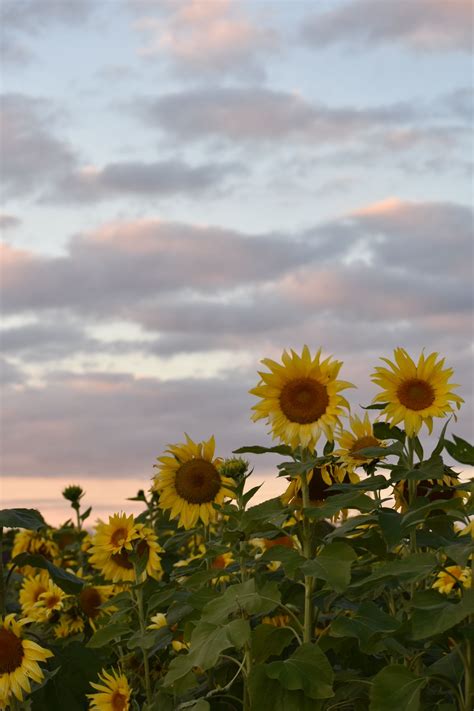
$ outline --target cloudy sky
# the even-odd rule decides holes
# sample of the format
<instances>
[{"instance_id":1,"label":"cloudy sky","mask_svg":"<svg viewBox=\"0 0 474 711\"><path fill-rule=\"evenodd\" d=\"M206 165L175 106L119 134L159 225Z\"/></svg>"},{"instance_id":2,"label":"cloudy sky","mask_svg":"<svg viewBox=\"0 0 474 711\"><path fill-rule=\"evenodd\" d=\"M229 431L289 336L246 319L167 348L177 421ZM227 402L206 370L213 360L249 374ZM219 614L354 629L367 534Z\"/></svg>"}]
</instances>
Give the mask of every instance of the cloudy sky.
<instances>
[{"instance_id":1,"label":"cloudy sky","mask_svg":"<svg viewBox=\"0 0 474 711\"><path fill-rule=\"evenodd\" d=\"M453 431L468 438L472 430L472 104L471 85L472 8L470 0L143 0L2 0L2 206L2 465L7 506L22 494L22 503L66 482L89 483L102 503L112 480L131 495L148 481L155 457L187 431L196 440L215 434L221 456L243 444L269 442L265 426L249 422L258 361L265 356L279 358L283 348L318 347L344 361L342 376L359 386L350 395L355 410L376 394L368 376L380 358L402 344L416 358L422 348L441 352L453 368L466 404ZM257 475L268 474L268 461L254 460Z\"/></svg>"}]
</instances>

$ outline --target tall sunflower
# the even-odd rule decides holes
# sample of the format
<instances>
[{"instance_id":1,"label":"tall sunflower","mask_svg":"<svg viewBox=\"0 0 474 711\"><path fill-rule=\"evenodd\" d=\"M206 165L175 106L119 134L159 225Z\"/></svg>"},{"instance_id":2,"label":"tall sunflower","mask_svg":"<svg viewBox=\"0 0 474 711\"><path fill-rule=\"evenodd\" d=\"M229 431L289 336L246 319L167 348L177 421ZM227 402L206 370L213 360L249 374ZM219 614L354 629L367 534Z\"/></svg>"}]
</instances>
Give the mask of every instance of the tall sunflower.
<instances>
[{"instance_id":1,"label":"tall sunflower","mask_svg":"<svg viewBox=\"0 0 474 711\"><path fill-rule=\"evenodd\" d=\"M390 369L377 366L371 380L384 390L374 398L373 402L388 403L382 412L392 426L402 421L409 437L415 436L424 423L431 434L434 417L443 417L454 411L452 403L459 409L463 402L462 398L450 391L459 386L448 382L453 374L452 368L443 368L445 359L437 360L438 354L434 352L427 357L422 352L416 365L404 348L396 348L394 352L395 363L383 357Z\"/></svg>"},{"instance_id":2,"label":"tall sunflower","mask_svg":"<svg viewBox=\"0 0 474 711\"><path fill-rule=\"evenodd\" d=\"M116 514L109 518L109 524L99 523L96 530L96 534L93 538L93 544L89 550L90 556L89 562L94 567L100 570L105 578L115 583L122 582L135 582L136 578L134 567L130 554L135 550L139 556L146 555L146 574L159 580L161 576L161 566L159 554L161 550L154 532L143 524L135 523L133 515L128 516Z\"/></svg>"},{"instance_id":3,"label":"tall sunflower","mask_svg":"<svg viewBox=\"0 0 474 711\"><path fill-rule=\"evenodd\" d=\"M50 578L48 574L45 570L41 570L39 573L33 576L28 576L23 579L22 586L19 595L19 600L22 610L23 616L28 617L38 600L40 595L48 591Z\"/></svg>"},{"instance_id":4,"label":"tall sunflower","mask_svg":"<svg viewBox=\"0 0 474 711\"><path fill-rule=\"evenodd\" d=\"M291 355L285 350L282 355L282 364L267 358L261 361L271 372L259 372L262 381L249 392L262 400L252 407L255 413L252 417L254 421L265 418L270 425L273 436L294 448L300 445L306 448L314 449L322 433L332 442L334 428L341 424L339 418L349 406L348 402L339 392L353 386L351 383L336 379L343 362L333 361L329 357L321 362L321 348L312 359L308 346L304 345L301 356L292 350Z\"/></svg>"},{"instance_id":5,"label":"tall sunflower","mask_svg":"<svg viewBox=\"0 0 474 711\"><path fill-rule=\"evenodd\" d=\"M353 469L364 464L368 464L374 459L357 453L361 450L370 447L379 447L384 446L383 442L374 436L372 423L370 421L367 412L362 420L356 415L350 417L350 421L351 431L343 430L336 440L341 448L333 452L346 467Z\"/></svg>"},{"instance_id":6,"label":"tall sunflower","mask_svg":"<svg viewBox=\"0 0 474 711\"><path fill-rule=\"evenodd\" d=\"M310 503L314 506L321 505L328 497L341 492L338 490L332 492L331 487L335 484L342 484L357 483L360 481L359 477L355 472L333 464L325 464L323 467L314 469L307 474L309 497ZM292 479L287 489L280 498L284 505L293 505L299 507L303 505L301 490L302 484L300 475Z\"/></svg>"},{"instance_id":7,"label":"tall sunflower","mask_svg":"<svg viewBox=\"0 0 474 711\"><path fill-rule=\"evenodd\" d=\"M89 711L128 711L130 706L130 699L131 691L127 679L124 674L120 674L114 670L109 674L104 668L99 676L100 684L91 682L91 685L98 693L86 694L90 701Z\"/></svg>"},{"instance_id":8,"label":"tall sunflower","mask_svg":"<svg viewBox=\"0 0 474 711\"><path fill-rule=\"evenodd\" d=\"M0 623L0 699L6 703L12 695L22 702L24 692L31 693L30 679L40 684L45 676L38 663L44 661L53 655L51 651L43 648L33 641L28 639L24 639L22 635L22 628L29 620L15 620L15 614L8 614Z\"/></svg>"},{"instance_id":9,"label":"tall sunflower","mask_svg":"<svg viewBox=\"0 0 474 711\"><path fill-rule=\"evenodd\" d=\"M217 512L212 504L222 504L225 497L233 498L234 481L220 472L221 459L214 459L215 441L213 436L207 441L196 443L186 435L186 443L169 445L167 451L171 456L164 455L158 458L159 464L153 465L159 470L154 480L153 490L159 493L159 507L170 511L170 518L179 518L179 525L187 529L194 528L200 519L205 525L216 521Z\"/></svg>"}]
</instances>

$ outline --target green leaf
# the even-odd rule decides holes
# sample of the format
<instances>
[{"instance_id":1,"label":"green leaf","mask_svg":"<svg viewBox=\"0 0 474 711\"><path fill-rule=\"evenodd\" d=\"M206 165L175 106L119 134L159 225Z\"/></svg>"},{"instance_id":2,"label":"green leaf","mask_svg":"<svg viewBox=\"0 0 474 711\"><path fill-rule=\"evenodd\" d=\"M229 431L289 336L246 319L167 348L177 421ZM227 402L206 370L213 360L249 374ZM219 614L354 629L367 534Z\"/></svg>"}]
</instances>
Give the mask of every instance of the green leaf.
<instances>
[{"instance_id":1,"label":"green leaf","mask_svg":"<svg viewBox=\"0 0 474 711\"><path fill-rule=\"evenodd\" d=\"M436 457L436 456L440 455L445 445L445 438L444 438L446 431L448 425L451 419L451 416L443 426L438 442L433 451L430 458Z\"/></svg>"},{"instance_id":2,"label":"green leaf","mask_svg":"<svg viewBox=\"0 0 474 711\"><path fill-rule=\"evenodd\" d=\"M403 446L401 442L397 442L387 447L381 447L375 446L371 447L367 447L357 450L357 454L370 458L378 458L387 456L392 455L400 455L403 450Z\"/></svg>"},{"instance_id":3,"label":"green leaf","mask_svg":"<svg viewBox=\"0 0 474 711\"><path fill-rule=\"evenodd\" d=\"M126 634L131 632L130 626L122 623L118 623L114 624L108 624L96 631L88 642L86 646L90 648L99 648L108 644L114 640L118 640Z\"/></svg>"},{"instance_id":4,"label":"green leaf","mask_svg":"<svg viewBox=\"0 0 474 711\"><path fill-rule=\"evenodd\" d=\"M248 681L248 687L251 701L250 708L256 710L269 708L273 711L319 711L322 707L320 701L306 697L302 690L291 691L283 688L277 680L273 680L268 677L265 670L265 665L254 665L251 670Z\"/></svg>"},{"instance_id":5,"label":"green leaf","mask_svg":"<svg viewBox=\"0 0 474 711\"><path fill-rule=\"evenodd\" d=\"M474 446L465 440L453 434L453 442L446 440L445 443L445 447L452 458L461 463L474 466Z\"/></svg>"},{"instance_id":6,"label":"green leaf","mask_svg":"<svg viewBox=\"0 0 474 711\"><path fill-rule=\"evenodd\" d=\"M391 426L386 422L375 422L373 425L373 432L375 437L380 440L395 439L399 441L404 442L406 438L405 432L396 426Z\"/></svg>"},{"instance_id":7,"label":"green leaf","mask_svg":"<svg viewBox=\"0 0 474 711\"><path fill-rule=\"evenodd\" d=\"M0 510L0 527L15 528L20 528L32 530L37 530L46 526L47 525L39 511L35 509L19 508L14 509L6 509Z\"/></svg>"},{"instance_id":8,"label":"green leaf","mask_svg":"<svg viewBox=\"0 0 474 711\"><path fill-rule=\"evenodd\" d=\"M385 403L380 403L372 404L368 406L364 406L360 405L361 408L365 410L382 410L386 408L389 403L387 402Z\"/></svg>"},{"instance_id":9,"label":"green leaf","mask_svg":"<svg viewBox=\"0 0 474 711\"><path fill-rule=\"evenodd\" d=\"M342 494L337 494L328 498L325 503L318 507L305 509L305 512L308 518L320 520L326 518L330 518L338 513L341 509L357 509L361 511L372 511L377 507L377 503L370 497L362 493L356 491Z\"/></svg>"},{"instance_id":10,"label":"green leaf","mask_svg":"<svg viewBox=\"0 0 474 711\"><path fill-rule=\"evenodd\" d=\"M267 582L257 590L254 578L245 582L229 586L222 595L206 604L202 612L202 620L214 624L221 624L227 621L230 615L243 611L250 615L257 614L267 614L280 604L280 594L277 582Z\"/></svg>"},{"instance_id":11,"label":"green leaf","mask_svg":"<svg viewBox=\"0 0 474 711\"><path fill-rule=\"evenodd\" d=\"M330 533L325 538L329 543L335 538L345 537L347 533L354 531L358 526L367 525L376 520L376 516L369 514L360 515L348 518L344 523L338 526ZM362 535L364 531L363 529L359 529L360 534Z\"/></svg>"},{"instance_id":12,"label":"green leaf","mask_svg":"<svg viewBox=\"0 0 474 711\"><path fill-rule=\"evenodd\" d=\"M358 640L362 651L370 653L374 651L373 646L375 642L393 633L400 628L401 623L393 617L384 612L376 605L373 602L365 601L360 606L358 610L350 616L341 616L337 618L331 623L330 634L334 637L353 637Z\"/></svg>"},{"instance_id":13,"label":"green leaf","mask_svg":"<svg viewBox=\"0 0 474 711\"><path fill-rule=\"evenodd\" d=\"M245 446L232 451L235 454L253 453L255 454L272 453L279 454L285 456L293 456L293 449L286 445L280 445L268 448L263 446L259 446Z\"/></svg>"},{"instance_id":14,"label":"green leaf","mask_svg":"<svg viewBox=\"0 0 474 711\"><path fill-rule=\"evenodd\" d=\"M312 699L326 699L335 695L332 688L334 677L333 670L326 656L317 645L306 643L298 647L291 657L283 661L276 661L265 665L265 672L268 678L277 680L283 688L291 691L302 690L306 696Z\"/></svg>"},{"instance_id":15,"label":"green leaf","mask_svg":"<svg viewBox=\"0 0 474 711\"><path fill-rule=\"evenodd\" d=\"M419 677L413 672L403 665L392 665L383 668L374 678L372 687L370 693L370 702L369 711L417 711L420 707L420 692L427 682L425 678Z\"/></svg>"},{"instance_id":16,"label":"green leaf","mask_svg":"<svg viewBox=\"0 0 474 711\"><path fill-rule=\"evenodd\" d=\"M259 559L260 562L268 562L277 561L281 562L286 574L290 579L294 579L298 570L305 561L305 558L300 555L296 550L280 545L276 545L266 551Z\"/></svg>"},{"instance_id":17,"label":"green leaf","mask_svg":"<svg viewBox=\"0 0 474 711\"><path fill-rule=\"evenodd\" d=\"M269 624L259 624L252 632L251 642L252 656L256 663L260 663L266 661L270 656L279 655L295 638L294 633L288 627L279 628Z\"/></svg>"},{"instance_id":18,"label":"green leaf","mask_svg":"<svg viewBox=\"0 0 474 711\"><path fill-rule=\"evenodd\" d=\"M474 613L474 590L465 589L463 597L460 602L456 603L446 601L443 605L439 605L434 609L415 609L412 618L412 639L417 640L424 639L445 632L461 622L467 617Z\"/></svg>"},{"instance_id":19,"label":"green leaf","mask_svg":"<svg viewBox=\"0 0 474 711\"><path fill-rule=\"evenodd\" d=\"M416 468L411 470L407 470L402 468L399 470L393 470L391 478L393 482L397 482L403 480L413 480L417 481L426 480L433 480L442 479L444 475L444 464L440 455L436 455L423 462Z\"/></svg>"},{"instance_id":20,"label":"green leaf","mask_svg":"<svg viewBox=\"0 0 474 711\"><path fill-rule=\"evenodd\" d=\"M399 513L392 509L381 508L376 513L383 536L389 546L393 546L399 543L403 539L402 517Z\"/></svg>"},{"instance_id":21,"label":"green leaf","mask_svg":"<svg viewBox=\"0 0 474 711\"><path fill-rule=\"evenodd\" d=\"M83 522L90 516L92 509L91 505L90 507L83 512L80 516L80 520Z\"/></svg>"},{"instance_id":22,"label":"green leaf","mask_svg":"<svg viewBox=\"0 0 474 711\"><path fill-rule=\"evenodd\" d=\"M225 625L218 625L201 620L193 631L190 642L190 651L186 654L180 655L172 661L165 679L165 686L170 686L183 677L196 666L204 670L212 668L217 662L222 652L231 647L241 649L250 638L250 625L247 619L235 619Z\"/></svg>"},{"instance_id":23,"label":"green leaf","mask_svg":"<svg viewBox=\"0 0 474 711\"><path fill-rule=\"evenodd\" d=\"M312 575L327 581L331 588L340 593L345 591L350 584L352 563L356 560L357 556L353 549L347 543L335 542L327 545L323 549L314 559L308 561L302 566L302 570L305 575Z\"/></svg>"},{"instance_id":24,"label":"green leaf","mask_svg":"<svg viewBox=\"0 0 474 711\"><path fill-rule=\"evenodd\" d=\"M335 445L334 441L335 440L331 441L328 440L325 445L323 451L323 455L326 456L330 455L334 450Z\"/></svg>"},{"instance_id":25,"label":"green leaf","mask_svg":"<svg viewBox=\"0 0 474 711\"><path fill-rule=\"evenodd\" d=\"M280 497L275 498L265 501L260 504L253 506L243 513L240 524L240 530L251 533L256 524L260 525L263 520L266 523L273 523L279 526L286 518L286 511L281 502Z\"/></svg>"},{"instance_id":26,"label":"green leaf","mask_svg":"<svg viewBox=\"0 0 474 711\"><path fill-rule=\"evenodd\" d=\"M376 568L369 576L358 582L352 585L352 588L371 586L376 582L391 578L396 578L399 583L414 582L426 578L437 566L437 559L435 555L430 553L416 553L403 558L386 563Z\"/></svg>"},{"instance_id":27,"label":"green leaf","mask_svg":"<svg viewBox=\"0 0 474 711\"><path fill-rule=\"evenodd\" d=\"M455 498L447 500L443 500L439 499L427 504L423 503L426 499L420 497L413 503L410 510L403 515L402 524L406 529L422 523L431 512L436 510L451 511L462 511L463 507L463 502L461 498Z\"/></svg>"},{"instance_id":28,"label":"green leaf","mask_svg":"<svg viewBox=\"0 0 474 711\"><path fill-rule=\"evenodd\" d=\"M53 580L61 589L67 593L74 594L79 592L85 584L83 580L68 572L54 565L43 556L39 554L21 553L12 559L12 563L20 567L27 565L42 569L46 569Z\"/></svg>"},{"instance_id":29,"label":"green leaf","mask_svg":"<svg viewBox=\"0 0 474 711\"><path fill-rule=\"evenodd\" d=\"M383 489L389 487L390 483L382 474L368 477L357 483L334 484L331 486L331 490L338 491L374 491Z\"/></svg>"}]
</instances>

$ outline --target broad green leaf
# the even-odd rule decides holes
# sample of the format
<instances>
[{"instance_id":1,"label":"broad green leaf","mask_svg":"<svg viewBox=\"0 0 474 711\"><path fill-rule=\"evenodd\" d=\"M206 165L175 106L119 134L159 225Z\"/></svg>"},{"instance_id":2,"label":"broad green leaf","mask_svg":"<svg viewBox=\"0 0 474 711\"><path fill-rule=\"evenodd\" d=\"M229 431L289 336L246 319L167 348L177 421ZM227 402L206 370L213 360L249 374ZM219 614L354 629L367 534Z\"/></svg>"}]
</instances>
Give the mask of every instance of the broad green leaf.
<instances>
[{"instance_id":1,"label":"broad green leaf","mask_svg":"<svg viewBox=\"0 0 474 711\"><path fill-rule=\"evenodd\" d=\"M352 564L357 557L355 552L348 544L340 542L334 542L324 547L322 551L313 560L309 560L302 566L302 570L305 575L312 575L327 581L330 587L339 593L345 591L350 584Z\"/></svg>"},{"instance_id":2,"label":"broad green leaf","mask_svg":"<svg viewBox=\"0 0 474 711\"><path fill-rule=\"evenodd\" d=\"M369 711L417 711L420 707L420 692L427 682L426 678L420 677L403 665L392 665L383 668L374 678L372 687L370 693L370 702Z\"/></svg>"},{"instance_id":3,"label":"broad green leaf","mask_svg":"<svg viewBox=\"0 0 474 711\"><path fill-rule=\"evenodd\" d=\"M431 676L442 676L448 678L456 685L461 683L464 675L464 668L462 660L457 649L454 649L440 658L426 669L426 673Z\"/></svg>"},{"instance_id":4,"label":"broad green leaf","mask_svg":"<svg viewBox=\"0 0 474 711\"><path fill-rule=\"evenodd\" d=\"M445 555L459 565L466 566L471 554L474 554L474 540L470 539L465 542L455 543L451 545L448 545L443 548Z\"/></svg>"},{"instance_id":5,"label":"broad green leaf","mask_svg":"<svg viewBox=\"0 0 474 711\"><path fill-rule=\"evenodd\" d=\"M36 530L43 528L47 525L39 511L35 509L19 508L14 509L6 509L0 510L0 527L13 528L20 528L32 530Z\"/></svg>"},{"instance_id":6,"label":"broad green leaf","mask_svg":"<svg viewBox=\"0 0 474 711\"><path fill-rule=\"evenodd\" d=\"M377 507L377 503L372 499L364 494L356 491L342 494L336 494L330 497L319 507L309 508L305 510L306 515L312 519L319 519L330 518L343 509L356 509L362 511L372 511Z\"/></svg>"},{"instance_id":7,"label":"broad green leaf","mask_svg":"<svg viewBox=\"0 0 474 711\"><path fill-rule=\"evenodd\" d=\"M305 643L298 647L291 657L283 661L276 661L265 665L265 672L268 678L277 680L282 687L291 691L302 690L306 696L312 699L326 699L335 695L332 688L334 677L333 670L326 656L317 645Z\"/></svg>"},{"instance_id":8,"label":"broad green leaf","mask_svg":"<svg viewBox=\"0 0 474 711\"><path fill-rule=\"evenodd\" d=\"M202 620L214 624L221 624L227 621L229 616L243 611L250 615L257 614L267 614L277 607L281 600L277 582L266 582L261 588L257 589L254 578L245 582L229 586L222 595L206 604L202 612Z\"/></svg>"},{"instance_id":9,"label":"broad green leaf","mask_svg":"<svg viewBox=\"0 0 474 711\"><path fill-rule=\"evenodd\" d=\"M370 458L376 458L385 457L391 455L400 455L403 450L403 444L400 442L396 442L391 445L387 447L380 447L376 446L363 448L359 450L357 450L357 454Z\"/></svg>"},{"instance_id":10,"label":"broad green leaf","mask_svg":"<svg viewBox=\"0 0 474 711\"><path fill-rule=\"evenodd\" d=\"M417 498L410 508L403 516L402 525L407 528L415 526L423 522L432 511L462 511L463 507L463 502L461 498L455 498L447 500L443 500L439 499L430 503L423 503L427 499Z\"/></svg>"},{"instance_id":11,"label":"broad green leaf","mask_svg":"<svg viewBox=\"0 0 474 711\"><path fill-rule=\"evenodd\" d=\"M274 655L278 656L295 638L294 633L288 627L280 628L267 624L259 624L252 632L251 641L252 657L257 664L266 661L269 657Z\"/></svg>"},{"instance_id":12,"label":"broad green leaf","mask_svg":"<svg viewBox=\"0 0 474 711\"><path fill-rule=\"evenodd\" d=\"M342 616L337 618L332 622L330 630L331 636L338 637L353 637L358 639L362 651L371 653L374 643L383 637L392 634L400 628L401 624L398 620L384 612L376 605L373 602L367 601L362 603L357 611L350 616Z\"/></svg>"},{"instance_id":13,"label":"broad green leaf","mask_svg":"<svg viewBox=\"0 0 474 711\"><path fill-rule=\"evenodd\" d=\"M390 482L382 475L369 476L357 483L335 484L331 485L331 490L338 491L372 491L381 490L390 486Z\"/></svg>"},{"instance_id":14,"label":"broad green leaf","mask_svg":"<svg viewBox=\"0 0 474 711\"><path fill-rule=\"evenodd\" d=\"M396 426L391 426L386 422L375 422L373 425L373 432L375 437L380 440L395 439L399 441L404 442L406 438L405 432Z\"/></svg>"},{"instance_id":15,"label":"broad green leaf","mask_svg":"<svg viewBox=\"0 0 474 711\"><path fill-rule=\"evenodd\" d=\"M252 531L256 524L261 525L262 521L266 523L274 523L279 526L285 519L287 514L281 502L280 497L276 497L250 508L243 513L240 525L241 530L248 532Z\"/></svg>"},{"instance_id":16,"label":"broad green leaf","mask_svg":"<svg viewBox=\"0 0 474 711\"><path fill-rule=\"evenodd\" d=\"M474 590L465 589L461 601L456 603L447 601L442 605L438 605L435 609L422 609L418 608L414 610L412 618L412 639L417 640L424 639L445 632L461 622L467 617L474 613Z\"/></svg>"},{"instance_id":17,"label":"broad green leaf","mask_svg":"<svg viewBox=\"0 0 474 711\"><path fill-rule=\"evenodd\" d=\"M278 681L270 679L267 675L265 669L265 665L254 665L249 676L248 685L251 703L249 708L257 710L264 709L271 709L271 711L320 711L322 706L320 701L307 697L302 690L291 691L282 687Z\"/></svg>"},{"instance_id":18,"label":"broad green leaf","mask_svg":"<svg viewBox=\"0 0 474 711\"><path fill-rule=\"evenodd\" d=\"M474 446L465 440L453 434L453 442L445 439L445 447L452 458L461 463L474 466Z\"/></svg>"},{"instance_id":19,"label":"broad green leaf","mask_svg":"<svg viewBox=\"0 0 474 711\"><path fill-rule=\"evenodd\" d=\"M392 509L381 508L376 513L383 536L389 546L393 546L399 543L403 538L402 517L399 513Z\"/></svg>"},{"instance_id":20,"label":"broad green leaf","mask_svg":"<svg viewBox=\"0 0 474 711\"><path fill-rule=\"evenodd\" d=\"M129 625L122 623L118 623L114 624L108 624L96 631L88 642L86 646L92 648L100 648L113 641L119 639L125 635L130 633L131 629Z\"/></svg>"},{"instance_id":21,"label":"broad green leaf","mask_svg":"<svg viewBox=\"0 0 474 711\"><path fill-rule=\"evenodd\" d=\"M297 571L305 561L305 558L300 555L296 550L280 545L277 545L265 551L259 560L263 562L280 561L282 564L286 574L290 579L294 579Z\"/></svg>"},{"instance_id":22,"label":"broad green leaf","mask_svg":"<svg viewBox=\"0 0 474 711\"><path fill-rule=\"evenodd\" d=\"M371 523L376 520L375 516L370 514L365 514L348 518L344 523L334 529L331 533L327 535L325 540L329 542L336 538L345 537L347 533L352 532L359 526L369 525ZM364 532L364 529L359 529L361 534Z\"/></svg>"},{"instance_id":23,"label":"broad green leaf","mask_svg":"<svg viewBox=\"0 0 474 711\"><path fill-rule=\"evenodd\" d=\"M435 555L430 553L416 553L401 559L397 559L375 568L369 576L362 580L352 585L352 588L369 587L375 583L388 578L395 578L400 582L413 582L423 579L433 571L437 565L437 559Z\"/></svg>"},{"instance_id":24,"label":"broad green leaf","mask_svg":"<svg viewBox=\"0 0 474 711\"><path fill-rule=\"evenodd\" d=\"M21 553L12 559L12 563L20 567L28 565L38 568L47 570L49 575L58 586L67 593L74 594L79 592L85 584L83 580L68 572L54 565L43 556L39 554Z\"/></svg>"},{"instance_id":25,"label":"broad green leaf","mask_svg":"<svg viewBox=\"0 0 474 711\"><path fill-rule=\"evenodd\" d=\"M236 619L224 625L218 625L201 620L194 629L190 642L190 651L186 654L177 656L171 663L165 679L165 686L169 686L184 676L196 666L204 670L212 668L217 662L222 652L230 647L241 648L250 638L250 625L248 621L243 619Z\"/></svg>"},{"instance_id":26,"label":"broad green leaf","mask_svg":"<svg viewBox=\"0 0 474 711\"><path fill-rule=\"evenodd\" d=\"M435 480L442 479L444 474L444 464L440 455L436 455L421 463L419 467L411 470L392 471L391 479L395 482L402 480L414 481L431 480Z\"/></svg>"}]
</instances>

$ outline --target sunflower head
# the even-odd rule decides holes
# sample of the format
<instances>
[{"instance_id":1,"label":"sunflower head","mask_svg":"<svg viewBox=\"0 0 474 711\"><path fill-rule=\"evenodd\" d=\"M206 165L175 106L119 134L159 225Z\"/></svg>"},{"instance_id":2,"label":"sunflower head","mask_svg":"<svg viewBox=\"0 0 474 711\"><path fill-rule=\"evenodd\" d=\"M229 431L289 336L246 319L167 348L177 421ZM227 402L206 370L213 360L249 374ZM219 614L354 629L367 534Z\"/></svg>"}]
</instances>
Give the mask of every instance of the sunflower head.
<instances>
[{"instance_id":1,"label":"sunflower head","mask_svg":"<svg viewBox=\"0 0 474 711\"><path fill-rule=\"evenodd\" d=\"M301 446L305 448L314 449L322 433L332 442L335 427L340 424L339 417L350 407L347 401L339 392L354 385L350 383L336 379L343 362L331 361L330 357L321 362L321 349L312 357L308 348L305 344L301 356L292 350L290 354L285 350L282 355L282 364L269 359L261 360L270 372L259 372L261 382L249 392L262 400L253 407L254 413L252 420L265 419L270 424L273 437L278 439L294 448Z\"/></svg>"},{"instance_id":2,"label":"sunflower head","mask_svg":"<svg viewBox=\"0 0 474 711\"><path fill-rule=\"evenodd\" d=\"M394 350L394 362L386 358L382 358L390 368L377 367L372 377L373 382L382 388L382 392L375 397L373 401L387 403L382 413L388 422L393 426L403 421L408 437L416 436L423 424L432 432L433 417L444 417L454 411L453 404L458 410L464 401L461 397L450 391L458 386L449 382L454 370L444 367L444 359L438 360L438 353L431 353L427 358L422 352L416 364L402 347Z\"/></svg>"},{"instance_id":3,"label":"sunflower head","mask_svg":"<svg viewBox=\"0 0 474 711\"><path fill-rule=\"evenodd\" d=\"M234 481L221 472L221 460L214 458L215 443L213 435L207 442L195 443L186 434L186 443L169 445L165 455L158 458L159 464L154 466L159 470L154 480L153 490L159 493L159 508L170 511L171 518L176 518L185 529L194 528L200 519L206 526L217 521L217 512L213 504L221 505L226 497L233 498Z\"/></svg>"},{"instance_id":4,"label":"sunflower head","mask_svg":"<svg viewBox=\"0 0 474 711\"><path fill-rule=\"evenodd\" d=\"M458 565L451 565L453 566L448 566L438 574L436 579L431 588L438 589L440 593L448 595L453 590L460 595L462 588L471 588L471 570L467 567L463 568Z\"/></svg>"},{"instance_id":5,"label":"sunflower head","mask_svg":"<svg viewBox=\"0 0 474 711\"><path fill-rule=\"evenodd\" d=\"M90 700L90 711L128 711L130 706L130 701L131 691L126 676L113 670L109 674L104 668L99 676L100 683L95 683L91 682L91 685L98 693L86 694Z\"/></svg>"},{"instance_id":6,"label":"sunflower head","mask_svg":"<svg viewBox=\"0 0 474 711\"><path fill-rule=\"evenodd\" d=\"M44 675L39 663L54 655L50 651L41 647L37 643L23 637L22 626L29 622L27 618L20 620L16 620L14 615L10 614L0 621L0 699L6 703L13 696L23 702L23 692L31 693L31 687L30 680L39 683L43 682Z\"/></svg>"},{"instance_id":7,"label":"sunflower head","mask_svg":"<svg viewBox=\"0 0 474 711\"><path fill-rule=\"evenodd\" d=\"M432 480L423 480L416 482L416 497L423 497L430 503L437 501L446 501L455 498L462 498L467 494L463 490L456 488L459 484L459 480L450 474L445 473L442 479ZM394 489L395 507L402 512L407 511L409 500L409 488L408 481L402 480L395 485ZM415 469L419 466L415 464ZM447 470L453 472L448 467Z\"/></svg>"},{"instance_id":8,"label":"sunflower head","mask_svg":"<svg viewBox=\"0 0 474 711\"><path fill-rule=\"evenodd\" d=\"M336 439L340 448L333 452L346 467L353 469L359 466L373 462L374 458L367 457L359 453L360 450L371 447L380 447L385 446L384 442L375 437L372 424L367 413L362 421L357 415L350 416L350 421L351 431L342 430L341 434Z\"/></svg>"}]
</instances>

